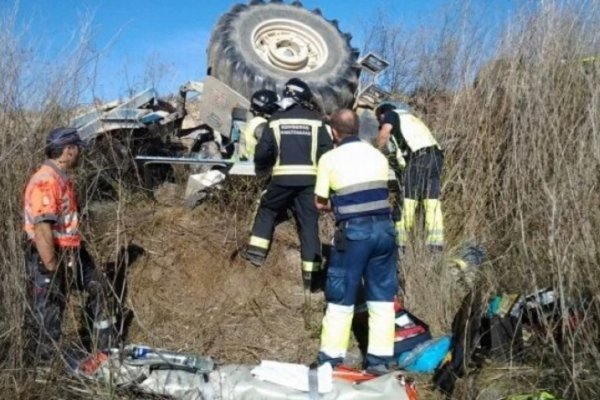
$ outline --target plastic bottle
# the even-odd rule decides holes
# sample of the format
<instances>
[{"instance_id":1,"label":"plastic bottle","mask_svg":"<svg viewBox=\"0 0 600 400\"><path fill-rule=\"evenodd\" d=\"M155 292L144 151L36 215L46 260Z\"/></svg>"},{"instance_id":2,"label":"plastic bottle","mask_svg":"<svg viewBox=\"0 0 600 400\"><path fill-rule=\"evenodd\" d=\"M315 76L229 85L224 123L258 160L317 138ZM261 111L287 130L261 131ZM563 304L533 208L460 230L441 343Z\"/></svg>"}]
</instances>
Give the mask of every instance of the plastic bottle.
<instances>
[{"instance_id":1,"label":"plastic bottle","mask_svg":"<svg viewBox=\"0 0 600 400\"><path fill-rule=\"evenodd\" d=\"M151 350L149 347L145 346L135 346L131 351L131 357L135 359L139 359L146 358L146 357Z\"/></svg>"}]
</instances>

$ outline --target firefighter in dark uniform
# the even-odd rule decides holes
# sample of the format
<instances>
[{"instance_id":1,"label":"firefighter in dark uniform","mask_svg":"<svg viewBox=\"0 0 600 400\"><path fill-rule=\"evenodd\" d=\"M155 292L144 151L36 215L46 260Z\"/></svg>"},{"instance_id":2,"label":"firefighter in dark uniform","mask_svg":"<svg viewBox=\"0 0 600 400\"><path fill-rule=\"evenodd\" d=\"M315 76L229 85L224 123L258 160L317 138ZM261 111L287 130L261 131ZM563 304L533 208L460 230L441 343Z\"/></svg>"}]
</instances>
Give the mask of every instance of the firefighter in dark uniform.
<instances>
[{"instance_id":1,"label":"firefighter in dark uniform","mask_svg":"<svg viewBox=\"0 0 600 400\"><path fill-rule=\"evenodd\" d=\"M279 98L276 92L266 89L262 89L255 92L250 99L251 106L250 110L254 117L248 121L242 133L242 140L240 152L240 158L247 160L253 160L256 146L267 124L267 121L273 113L279 109L278 102Z\"/></svg>"},{"instance_id":2,"label":"firefighter in dark uniform","mask_svg":"<svg viewBox=\"0 0 600 400\"><path fill-rule=\"evenodd\" d=\"M301 248L302 273L305 290L310 288L314 275L321 271L321 246L318 229L318 220L319 214L314 203L314 187L316 179L317 163L322 154L333 148L332 140L323 121L322 115L311 107L312 95L308 84L294 77L286 83L280 105L281 109L273 114L256 147L254 160L257 172L272 169L271 180L263 196L255 219L247 249L242 255L255 266L260 266L264 263L270 246L276 218L279 212L293 206L295 217L298 224Z\"/></svg>"},{"instance_id":3,"label":"firefighter in dark uniform","mask_svg":"<svg viewBox=\"0 0 600 400\"><path fill-rule=\"evenodd\" d=\"M380 123L380 128L376 144L379 150L395 152L398 163L402 168L405 164L404 179L404 196L401 219L396 224L399 244L403 250L407 241L407 235L414 225L416 210L420 200L425 211L426 243L430 249L439 251L443 249L444 239L444 233L442 209L440 200L441 182L441 176L443 161L443 153L438 143L427 126L418 118L409 112L408 106L397 107L389 103L383 103L376 110L376 115Z\"/></svg>"}]
</instances>

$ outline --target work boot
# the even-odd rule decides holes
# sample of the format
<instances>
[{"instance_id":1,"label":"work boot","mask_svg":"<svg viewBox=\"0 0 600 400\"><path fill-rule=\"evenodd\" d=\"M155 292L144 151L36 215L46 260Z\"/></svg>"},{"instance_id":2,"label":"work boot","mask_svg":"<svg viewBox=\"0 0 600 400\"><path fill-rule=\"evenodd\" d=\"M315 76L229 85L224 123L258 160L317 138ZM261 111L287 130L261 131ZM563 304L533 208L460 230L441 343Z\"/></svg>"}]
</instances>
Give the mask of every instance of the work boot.
<instances>
[{"instance_id":1,"label":"work boot","mask_svg":"<svg viewBox=\"0 0 600 400\"><path fill-rule=\"evenodd\" d=\"M266 257L265 257L261 255L250 252L246 249L245 249L240 252L240 256L244 259L251 263L254 267L260 267L264 264Z\"/></svg>"}]
</instances>

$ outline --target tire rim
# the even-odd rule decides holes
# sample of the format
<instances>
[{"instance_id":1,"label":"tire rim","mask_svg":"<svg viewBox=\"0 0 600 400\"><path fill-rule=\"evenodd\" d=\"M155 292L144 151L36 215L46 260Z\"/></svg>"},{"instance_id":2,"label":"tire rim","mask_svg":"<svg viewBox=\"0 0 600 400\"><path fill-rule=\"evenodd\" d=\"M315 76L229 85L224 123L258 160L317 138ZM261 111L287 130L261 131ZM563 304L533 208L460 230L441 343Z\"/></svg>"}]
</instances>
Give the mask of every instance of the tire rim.
<instances>
[{"instance_id":1,"label":"tire rim","mask_svg":"<svg viewBox=\"0 0 600 400\"><path fill-rule=\"evenodd\" d=\"M268 64L283 71L310 72L320 68L328 58L328 47L321 35L309 26L297 21L286 19L272 19L264 22L255 28L251 38L254 51Z\"/></svg>"}]
</instances>

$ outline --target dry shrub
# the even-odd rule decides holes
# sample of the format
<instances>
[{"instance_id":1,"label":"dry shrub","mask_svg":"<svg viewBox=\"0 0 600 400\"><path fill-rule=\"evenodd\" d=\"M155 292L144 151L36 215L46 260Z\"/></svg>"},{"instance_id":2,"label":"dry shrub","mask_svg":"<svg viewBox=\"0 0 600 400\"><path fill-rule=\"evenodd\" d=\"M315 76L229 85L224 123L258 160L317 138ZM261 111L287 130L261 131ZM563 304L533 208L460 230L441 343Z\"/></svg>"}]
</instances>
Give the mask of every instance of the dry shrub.
<instances>
[{"instance_id":1,"label":"dry shrub","mask_svg":"<svg viewBox=\"0 0 600 400\"><path fill-rule=\"evenodd\" d=\"M553 368L553 373L533 381L533 385L551 385L567 398L596 398L600 389L597 364L600 284L595 278L600 260L598 189L600 184L600 58L600 42L596 28L600 22L600 3L595 1L525 3L496 33L498 40L494 44L485 36L477 17L459 7L445 19L455 23L442 25L438 31L417 32L411 36L413 46L397 40L403 29L378 20L379 32L371 37L392 60L392 65L402 65L387 75L387 81L395 85L398 94L411 94L409 101L434 129L446 150L443 199L449 248L473 237L486 244L491 258L482 279L499 291L530 293L544 287L553 287L560 296L559 311L563 316L555 325L559 337L544 337L543 366ZM404 265L409 304L440 329L448 328L448 316L461 293L430 258L417 251L409 254ZM582 322L575 330L569 327L567 308L574 304L584 304Z\"/></svg>"},{"instance_id":2,"label":"dry shrub","mask_svg":"<svg viewBox=\"0 0 600 400\"><path fill-rule=\"evenodd\" d=\"M588 66L580 60L600 49L594 26L599 22L600 10L598 2L570 3L561 6L550 4L532 12L524 12L516 25L506 32L496 59L478 78L476 86L462 90L455 94L439 121L438 130L446 132L448 171L446 175L445 201L450 237L456 240L466 234L485 238L494 260L492 267L497 287L508 291L529 293L548 286L555 288L561 299L559 306L563 317L557 329L564 333L561 341L548 340L556 385L562 376L569 383L560 385L566 398L590 398L598 396L597 366L585 354L598 354L597 340L600 312L597 295L600 285L594 277L600 259L598 231L600 219L597 190L600 182L600 149L598 141L600 112L600 78L598 66ZM581 303L586 299L584 322L575 330L569 329L566 309L574 303Z\"/></svg>"},{"instance_id":3,"label":"dry shrub","mask_svg":"<svg viewBox=\"0 0 600 400\"><path fill-rule=\"evenodd\" d=\"M0 112L0 203L0 316L0 389L3 397L26 397L40 395L25 382L32 384L31 377L23 367L23 340L22 333L23 319L27 311L24 259L24 248L25 240L22 230L22 194L29 176L44 158L43 143L45 136L50 129L67 124L70 114L77 104L93 54L89 49L89 25L84 22L74 32L72 42L52 56L63 61L59 64L49 62L43 58L41 50L46 43L38 43L30 40L26 25L16 20L17 10L0 6ZM46 385L38 381L40 388Z\"/></svg>"}]
</instances>

